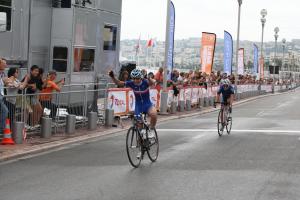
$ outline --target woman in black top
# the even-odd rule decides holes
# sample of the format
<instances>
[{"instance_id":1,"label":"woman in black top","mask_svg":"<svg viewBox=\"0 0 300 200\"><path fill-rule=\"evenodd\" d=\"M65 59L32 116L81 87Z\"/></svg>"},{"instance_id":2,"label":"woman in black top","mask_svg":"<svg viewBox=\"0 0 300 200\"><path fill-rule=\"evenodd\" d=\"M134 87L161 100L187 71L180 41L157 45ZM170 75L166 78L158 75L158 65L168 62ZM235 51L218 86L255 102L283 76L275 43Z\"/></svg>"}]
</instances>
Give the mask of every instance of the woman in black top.
<instances>
[{"instance_id":1,"label":"woman in black top","mask_svg":"<svg viewBox=\"0 0 300 200\"><path fill-rule=\"evenodd\" d=\"M22 80L27 81L27 88L26 90L27 98L31 107L32 111L30 114L29 123L30 126L36 126L39 122L42 115L43 110L41 105L39 101L38 95L38 91L42 90L44 84L42 78L41 79L40 69L37 65L33 65L30 70L30 75L26 75L24 79Z\"/></svg>"}]
</instances>

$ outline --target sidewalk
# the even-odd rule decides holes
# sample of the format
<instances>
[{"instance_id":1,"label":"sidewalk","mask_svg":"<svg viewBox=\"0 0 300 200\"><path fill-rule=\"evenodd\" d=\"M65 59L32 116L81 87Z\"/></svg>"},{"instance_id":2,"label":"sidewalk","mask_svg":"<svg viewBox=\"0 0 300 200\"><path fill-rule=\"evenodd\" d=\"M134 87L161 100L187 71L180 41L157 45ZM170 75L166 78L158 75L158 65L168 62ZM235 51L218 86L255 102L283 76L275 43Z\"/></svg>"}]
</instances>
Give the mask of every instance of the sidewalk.
<instances>
[{"instance_id":1,"label":"sidewalk","mask_svg":"<svg viewBox=\"0 0 300 200\"><path fill-rule=\"evenodd\" d=\"M20 145L16 145L10 146L0 145L0 162L21 158L25 156L32 155L60 148L68 145L85 142L91 140L99 138L102 136L118 133L125 131L131 126L131 119L123 119L121 124L116 127L112 127L108 128L100 125L96 131L88 131L85 129L80 129L76 130L76 133L72 135L58 134L53 135L50 139L44 139L37 136L33 136L27 139L25 143ZM216 111L219 108L205 107L200 108L195 108L191 110L193 111L177 112L176 114L160 115L158 117L158 123L160 123L171 120L189 117L200 115ZM274 94L268 94L244 99L234 103L234 105L239 105L251 101L270 96L279 95L284 93L278 93Z\"/></svg>"}]
</instances>

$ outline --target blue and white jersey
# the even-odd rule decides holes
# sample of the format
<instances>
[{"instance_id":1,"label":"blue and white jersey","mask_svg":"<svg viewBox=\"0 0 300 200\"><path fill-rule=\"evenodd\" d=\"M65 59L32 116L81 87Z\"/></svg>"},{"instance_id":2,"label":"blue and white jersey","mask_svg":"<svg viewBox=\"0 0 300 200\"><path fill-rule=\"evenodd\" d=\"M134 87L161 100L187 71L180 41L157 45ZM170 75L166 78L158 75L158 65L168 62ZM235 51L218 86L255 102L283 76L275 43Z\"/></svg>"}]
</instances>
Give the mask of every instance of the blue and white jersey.
<instances>
[{"instance_id":1,"label":"blue and white jersey","mask_svg":"<svg viewBox=\"0 0 300 200\"><path fill-rule=\"evenodd\" d=\"M135 95L136 101L136 103L142 103L144 104L151 103L150 98L150 91L149 84L148 80L144 79L143 79L141 83L138 85L137 85L132 81L127 81L125 82L125 86L131 88L133 91Z\"/></svg>"},{"instance_id":2,"label":"blue and white jersey","mask_svg":"<svg viewBox=\"0 0 300 200\"><path fill-rule=\"evenodd\" d=\"M234 94L234 90L233 86L229 85L227 89L224 88L224 85L221 85L217 93L220 95L221 93L224 100L225 100L229 98L230 98L231 95Z\"/></svg>"}]
</instances>

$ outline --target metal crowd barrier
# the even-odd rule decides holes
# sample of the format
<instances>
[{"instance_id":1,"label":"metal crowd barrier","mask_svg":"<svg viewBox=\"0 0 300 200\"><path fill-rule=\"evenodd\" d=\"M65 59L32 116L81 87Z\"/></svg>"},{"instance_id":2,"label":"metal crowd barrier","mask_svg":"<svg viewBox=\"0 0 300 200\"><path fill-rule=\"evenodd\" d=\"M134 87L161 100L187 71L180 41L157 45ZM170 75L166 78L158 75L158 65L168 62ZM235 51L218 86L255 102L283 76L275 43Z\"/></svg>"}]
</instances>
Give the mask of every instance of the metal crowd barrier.
<instances>
[{"instance_id":1,"label":"metal crowd barrier","mask_svg":"<svg viewBox=\"0 0 300 200\"><path fill-rule=\"evenodd\" d=\"M17 128L24 127L24 130L13 130L19 132L26 133L27 135L34 134L39 134L46 137L50 134L43 134L44 129L41 129L41 123L44 127L49 127L47 130L51 129L50 133L62 134L69 133L74 133L74 128L70 125L74 124L76 129L86 128L95 129L95 124L88 120L91 119L96 120L97 125L102 126L106 123L111 124L110 118L115 116L126 115L134 111L134 95L131 90L126 88L120 89L112 88L113 84L104 83L100 84L76 84L63 86L61 92L30 94L25 93L13 95L6 95L4 100L9 112L8 116L12 126ZM168 105L170 113L178 111L190 111L192 107L203 107L212 106L218 86L200 87L191 86L187 87L182 87L178 86L179 93L176 97L172 88L167 89L169 92ZM254 84L242 85L237 85L237 90L236 99L238 100L267 93L287 91L288 89L299 87L300 83L294 83L290 85L284 85L272 87L272 85L258 85ZM160 92L155 89L151 89L151 100L159 111L160 99ZM24 126L19 125L23 122Z\"/></svg>"},{"instance_id":2,"label":"metal crowd barrier","mask_svg":"<svg viewBox=\"0 0 300 200\"><path fill-rule=\"evenodd\" d=\"M88 126L88 117L92 117L90 113L96 113L96 121L99 126L104 125L107 94L107 89L110 84L87 84L83 85L77 84L79 85L64 85L61 92L27 94L24 90L21 94L9 95L5 95L4 102L9 111L7 116L10 120L10 124L13 129L16 125L16 123L24 123L22 132L26 132L26 136L33 134L41 134L41 125L43 121L43 118L47 118L51 119L51 133L66 133L67 129L67 120L69 116L74 116L76 128L83 128Z\"/></svg>"}]
</instances>

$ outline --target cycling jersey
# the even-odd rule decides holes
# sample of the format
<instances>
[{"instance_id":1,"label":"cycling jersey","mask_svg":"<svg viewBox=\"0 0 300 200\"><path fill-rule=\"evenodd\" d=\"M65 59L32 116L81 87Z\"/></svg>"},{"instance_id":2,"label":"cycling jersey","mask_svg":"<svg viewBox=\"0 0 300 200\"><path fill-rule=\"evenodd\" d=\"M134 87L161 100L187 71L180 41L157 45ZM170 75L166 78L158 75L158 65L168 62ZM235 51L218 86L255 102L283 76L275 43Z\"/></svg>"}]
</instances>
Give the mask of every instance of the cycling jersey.
<instances>
[{"instance_id":1,"label":"cycling jersey","mask_svg":"<svg viewBox=\"0 0 300 200\"><path fill-rule=\"evenodd\" d=\"M221 94L222 94L223 102L227 102L227 99L230 98L231 95L234 94L234 89L231 85L227 87L229 88L225 89L224 86L225 85L221 85L217 93L220 95Z\"/></svg>"},{"instance_id":2,"label":"cycling jersey","mask_svg":"<svg viewBox=\"0 0 300 200\"><path fill-rule=\"evenodd\" d=\"M131 88L133 91L134 92L136 101L135 102L135 115L138 115L142 113L142 112L147 113L148 113L149 109L153 106L150 99L150 92L149 83L147 79L143 79L139 85L137 85L132 81L131 80L125 82L125 86Z\"/></svg>"}]
</instances>

